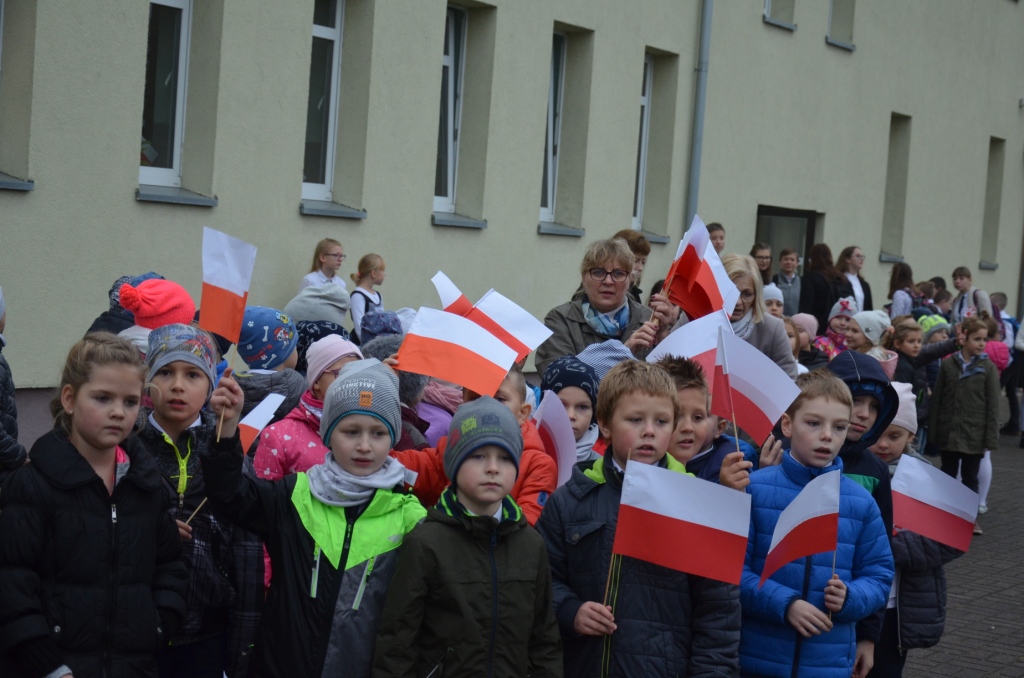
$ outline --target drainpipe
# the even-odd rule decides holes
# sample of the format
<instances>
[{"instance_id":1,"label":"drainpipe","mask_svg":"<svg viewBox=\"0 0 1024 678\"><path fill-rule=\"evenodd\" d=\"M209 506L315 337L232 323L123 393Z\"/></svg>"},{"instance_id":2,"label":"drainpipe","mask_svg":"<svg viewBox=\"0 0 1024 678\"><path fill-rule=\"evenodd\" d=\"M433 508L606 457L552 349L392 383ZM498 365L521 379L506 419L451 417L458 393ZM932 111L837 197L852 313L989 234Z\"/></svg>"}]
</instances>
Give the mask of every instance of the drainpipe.
<instances>
[{"instance_id":1,"label":"drainpipe","mask_svg":"<svg viewBox=\"0 0 1024 678\"><path fill-rule=\"evenodd\" d=\"M709 55L712 20L713 0L702 0L700 33L699 38L699 51L691 142L691 153L686 200L686 211L683 232L685 233L697 212L701 166Z\"/></svg>"}]
</instances>

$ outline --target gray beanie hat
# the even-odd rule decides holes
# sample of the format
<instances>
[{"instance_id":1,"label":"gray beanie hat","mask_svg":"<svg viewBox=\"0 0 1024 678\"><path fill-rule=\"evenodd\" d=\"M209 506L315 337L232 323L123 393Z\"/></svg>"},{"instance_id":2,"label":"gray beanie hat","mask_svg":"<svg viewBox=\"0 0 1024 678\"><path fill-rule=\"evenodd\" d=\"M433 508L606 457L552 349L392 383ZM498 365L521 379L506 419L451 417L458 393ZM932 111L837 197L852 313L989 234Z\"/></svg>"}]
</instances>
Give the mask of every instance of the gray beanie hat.
<instances>
[{"instance_id":1,"label":"gray beanie hat","mask_svg":"<svg viewBox=\"0 0 1024 678\"><path fill-rule=\"evenodd\" d=\"M207 399L212 395L216 378L215 350L213 340L207 332L193 326L181 324L171 324L152 330L148 336L148 347L146 354L148 371L146 379L149 383L161 368L173 362L182 361L197 367L207 376L209 384Z\"/></svg>"},{"instance_id":2,"label":"gray beanie hat","mask_svg":"<svg viewBox=\"0 0 1024 678\"><path fill-rule=\"evenodd\" d=\"M283 310L293 321L329 321L340 325L344 323L350 307L350 298L348 292L339 285L327 284L321 287L305 287L291 300L286 304Z\"/></svg>"},{"instance_id":3,"label":"gray beanie hat","mask_svg":"<svg viewBox=\"0 0 1024 678\"><path fill-rule=\"evenodd\" d=\"M509 409L490 396L484 396L459 406L454 415L450 427L444 455L444 469L449 480L454 484L460 466L472 452L486 445L496 445L508 452L515 464L518 476L520 460L523 449L523 440L520 425Z\"/></svg>"},{"instance_id":4,"label":"gray beanie hat","mask_svg":"<svg viewBox=\"0 0 1024 678\"><path fill-rule=\"evenodd\" d=\"M324 444L329 447L331 434L340 420L349 414L365 414L376 418L386 424L390 434L392 447L397 442L401 425L401 414L398 392L398 378L391 369L375 359L365 359L345 364L325 395L320 427L320 436Z\"/></svg>"}]
</instances>

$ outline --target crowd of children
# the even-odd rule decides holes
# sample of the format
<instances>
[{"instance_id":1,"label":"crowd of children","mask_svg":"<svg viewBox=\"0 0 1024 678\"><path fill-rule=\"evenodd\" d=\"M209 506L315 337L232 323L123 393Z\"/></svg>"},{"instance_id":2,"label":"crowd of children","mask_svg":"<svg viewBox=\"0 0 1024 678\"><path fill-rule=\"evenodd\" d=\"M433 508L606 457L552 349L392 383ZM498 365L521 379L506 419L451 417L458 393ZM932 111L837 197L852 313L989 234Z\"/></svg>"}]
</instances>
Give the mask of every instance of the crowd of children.
<instances>
[{"instance_id":1,"label":"crowd of children","mask_svg":"<svg viewBox=\"0 0 1024 678\"><path fill-rule=\"evenodd\" d=\"M800 312L796 251L783 250L774 284L763 285L763 313L783 318L801 392L760 450L727 431L730 423L710 413L709 376L691 359L672 357L644 363L614 339L550 361L540 378L540 391L552 391L564 407L576 444L575 467L560 488L556 460L531 416L539 399L517 363L489 395L403 371L397 355L403 340L401 317L383 308L384 261L376 253L361 257L351 294L337 274L346 255L339 241L318 243L310 272L286 310L249 306L234 350L247 369L234 373L228 366L229 341L198 328L195 304L181 286L154 273L118 279L110 291L110 307L70 351L51 408L55 427L27 451L18 444L10 367L0 358L0 675L30 678L150 676L210 678L256 676L774 676L899 677L909 649L933 646L942 635L946 587L942 566L962 553L912 532L894 530L890 479L901 456L935 450L945 471L984 491L985 462L998 442L997 404L1003 381L1016 342L1014 320L990 314L1007 300L974 289L966 269L955 270L956 301L899 287L892 303L902 315L870 310L870 287L859 276L856 247L843 252L851 293L833 301L821 328L816 314ZM741 584L735 585L612 554L626 469L630 463L656 466L750 494L752 510ZM760 582L779 515L812 479L834 472L841 480L837 550L791 561ZM285 398L250 449L243 449L240 421L271 393ZM770 280L771 247L754 246L757 277ZM725 229L712 223L711 242L721 251ZM6 316L0 291L0 349Z\"/></svg>"}]
</instances>

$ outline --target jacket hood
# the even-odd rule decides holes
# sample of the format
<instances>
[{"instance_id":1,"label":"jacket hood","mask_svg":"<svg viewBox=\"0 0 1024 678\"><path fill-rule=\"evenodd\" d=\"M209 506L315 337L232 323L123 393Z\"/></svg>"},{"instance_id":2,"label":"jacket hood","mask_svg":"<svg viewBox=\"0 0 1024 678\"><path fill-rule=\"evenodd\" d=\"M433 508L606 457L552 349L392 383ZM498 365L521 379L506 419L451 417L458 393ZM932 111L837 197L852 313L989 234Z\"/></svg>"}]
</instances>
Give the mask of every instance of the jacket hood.
<instances>
[{"instance_id":1,"label":"jacket hood","mask_svg":"<svg viewBox=\"0 0 1024 678\"><path fill-rule=\"evenodd\" d=\"M99 479L94 470L63 433L53 430L37 440L32 447L30 454L31 462L38 472L57 488L68 489L78 488ZM125 480L131 480L142 489L152 491L160 490L161 476L155 462L139 440L133 436L121 442L120 447L124 449L131 462Z\"/></svg>"},{"instance_id":2,"label":"jacket hood","mask_svg":"<svg viewBox=\"0 0 1024 678\"><path fill-rule=\"evenodd\" d=\"M845 442L840 452L841 456L865 450L875 443L896 416L898 408L898 396L878 360L868 355L849 350L839 353L826 367L846 383L854 397L865 395L874 397L879 403L879 413L874 425L864 433L860 440Z\"/></svg>"},{"instance_id":3,"label":"jacket hood","mask_svg":"<svg viewBox=\"0 0 1024 678\"><path fill-rule=\"evenodd\" d=\"M452 525L457 525L468 531L473 537L488 540L493 532L497 532L498 536L502 537L516 530L526 527L528 523L521 509L509 495L502 500L502 521L496 523L492 516L471 515L458 499L453 487L449 486L442 494L436 506L428 510L426 519Z\"/></svg>"}]
</instances>

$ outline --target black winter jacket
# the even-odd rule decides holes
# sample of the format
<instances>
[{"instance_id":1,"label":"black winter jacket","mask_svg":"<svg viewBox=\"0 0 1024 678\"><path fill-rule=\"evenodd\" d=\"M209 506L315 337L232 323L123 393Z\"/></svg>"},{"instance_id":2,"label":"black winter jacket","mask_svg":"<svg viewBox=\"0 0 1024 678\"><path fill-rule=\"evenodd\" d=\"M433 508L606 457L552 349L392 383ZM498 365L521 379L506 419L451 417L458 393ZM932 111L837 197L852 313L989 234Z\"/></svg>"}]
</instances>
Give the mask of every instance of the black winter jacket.
<instances>
[{"instance_id":1,"label":"black winter jacket","mask_svg":"<svg viewBox=\"0 0 1024 678\"><path fill-rule=\"evenodd\" d=\"M169 501L169 511L172 518L185 522L199 508L189 524L192 528L191 539L182 543L182 559L188 571L188 587L186 620L171 639L175 646L208 639L224 634L227 644L225 671L230 678L244 677L248 673L249 649L254 642L264 601L264 565L262 540L254 534L234 525L208 503L200 508L206 498L206 488L199 458L215 439L217 419L211 412L202 411L200 424L185 431L175 445L150 421L137 435L156 462L162 476L162 487ZM186 479L179 482L183 465ZM245 459L251 475L251 460ZM235 451L241 459L242 453L239 446Z\"/></svg>"},{"instance_id":2,"label":"black winter jacket","mask_svg":"<svg viewBox=\"0 0 1024 678\"><path fill-rule=\"evenodd\" d=\"M543 539L529 526L520 508L508 497L503 504L503 520L499 524L490 516L468 516L450 489L443 494L437 508L429 509L427 519L406 538L385 604L375 648L374 675L379 678L426 676L436 667L442 667L435 675L509 678L562 676L561 642L552 607L551 572Z\"/></svg>"},{"instance_id":3,"label":"black winter jacket","mask_svg":"<svg viewBox=\"0 0 1024 678\"><path fill-rule=\"evenodd\" d=\"M0 482L9 473L24 464L27 454L25 447L18 442L18 432L17 411L15 399L15 388L9 365L0 352ZM0 337L0 350L4 340Z\"/></svg>"},{"instance_id":4,"label":"black winter jacket","mask_svg":"<svg viewBox=\"0 0 1024 678\"><path fill-rule=\"evenodd\" d=\"M555 615L563 638L565 677L591 678L595 676L661 678L739 676L740 587L687 574L624 556L614 584L616 632L606 637L582 636L574 630L574 620L583 602L604 600L621 496L622 474L603 465L612 459L611 447L601 459L575 465L571 479L550 497L536 526L545 540L551 564ZM605 674L600 668L606 651L610 667ZM666 456L660 464L679 465Z\"/></svg>"},{"instance_id":5,"label":"black winter jacket","mask_svg":"<svg viewBox=\"0 0 1024 678\"><path fill-rule=\"evenodd\" d=\"M54 431L40 438L31 449L32 462L15 473L3 487L0 506L0 676L36 678L67 664L77 678L156 677L156 654L184 617L186 573L179 555L181 541L176 526L166 511L168 503L155 462L139 443L131 438L122 443L130 462L126 474L118 480L112 493L64 434Z\"/></svg>"}]
</instances>

